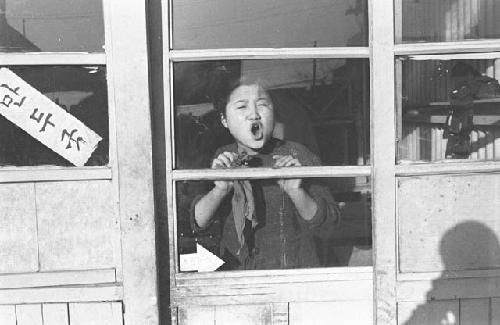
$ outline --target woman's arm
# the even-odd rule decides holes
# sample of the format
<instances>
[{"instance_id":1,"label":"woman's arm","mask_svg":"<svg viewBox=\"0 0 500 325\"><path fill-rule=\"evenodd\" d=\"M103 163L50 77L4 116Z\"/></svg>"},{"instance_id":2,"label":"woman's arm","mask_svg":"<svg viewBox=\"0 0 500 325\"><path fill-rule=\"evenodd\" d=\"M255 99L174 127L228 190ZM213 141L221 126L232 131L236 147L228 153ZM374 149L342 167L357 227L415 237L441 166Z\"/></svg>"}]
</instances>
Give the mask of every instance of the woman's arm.
<instances>
[{"instance_id":1,"label":"woman's arm","mask_svg":"<svg viewBox=\"0 0 500 325\"><path fill-rule=\"evenodd\" d=\"M212 190L202 197L194 206L194 217L197 227L204 228L208 226L218 208L223 200L232 189L233 187L233 181L220 180L214 182L215 186ZM213 160L211 168L227 168L231 167L231 163L237 158L237 154L232 152L224 152L220 154Z\"/></svg>"},{"instance_id":2,"label":"woman's arm","mask_svg":"<svg viewBox=\"0 0 500 325\"><path fill-rule=\"evenodd\" d=\"M294 204L300 216L306 221L312 220L315 216L318 210L318 206L315 200L302 188L290 188L284 190L288 195Z\"/></svg>"},{"instance_id":3,"label":"woman's arm","mask_svg":"<svg viewBox=\"0 0 500 325\"><path fill-rule=\"evenodd\" d=\"M316 201L308 194L306 190L301 187L302 183L302 179L282 179L278 181L278 183L282 189L286 192L294 204L300 216L306 221L312 220L318 209ZM302 166L298 159L290 155L276 155L272 158L277 160L274 165L275 168L297 166Z\"/></svg>"},{"instance_id":4,"label":"woman's arm","mask_svg":"<svg viewBox=\"0 0 500 325\"><path fill-rule=\"evenodd\" d=\"M203 228L207 227L212 219L212 218L223 200L230 191L230 189L226 189L215 186L212 190L205 195L195 204L194 211L194 216L197 227Z\"/></svg>"}]
</instances>

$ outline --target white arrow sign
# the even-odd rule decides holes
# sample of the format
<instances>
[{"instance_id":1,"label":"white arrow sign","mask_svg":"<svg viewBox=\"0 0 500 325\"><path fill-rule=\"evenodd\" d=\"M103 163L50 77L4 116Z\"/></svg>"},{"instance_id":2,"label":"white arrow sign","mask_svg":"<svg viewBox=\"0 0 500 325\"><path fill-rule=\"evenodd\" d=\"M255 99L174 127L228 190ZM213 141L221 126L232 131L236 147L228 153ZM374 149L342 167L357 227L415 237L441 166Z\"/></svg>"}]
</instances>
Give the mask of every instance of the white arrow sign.
<instances>
[{"instance_id":1,"label":"white arrow sign","mask_svg":"<svg viewBox=\"0 0 500 325\"><path fill-rule=\"evenodd\" d=\"M224 263L224 261L197 243L197 252L192 254L180 254L180 270L184 272L189 271L207 272L214 271Z\"/></svg>"}]
</instances>

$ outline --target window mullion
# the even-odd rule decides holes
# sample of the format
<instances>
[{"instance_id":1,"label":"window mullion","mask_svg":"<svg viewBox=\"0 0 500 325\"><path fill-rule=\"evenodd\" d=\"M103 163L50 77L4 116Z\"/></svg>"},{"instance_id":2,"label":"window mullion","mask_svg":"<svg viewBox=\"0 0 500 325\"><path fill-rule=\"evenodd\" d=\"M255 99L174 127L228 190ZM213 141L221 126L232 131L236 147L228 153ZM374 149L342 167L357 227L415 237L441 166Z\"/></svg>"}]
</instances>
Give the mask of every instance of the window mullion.
<instances>
[{"instance_id":1,"label":"window mullion","mask_svg":"<svg viewBox=\"0 0 500 325\"><path fill-rule=\"evenodd\" d=\"M370 176L371 170L370 166L306 166L295 168L294 167L281 169L269 168L256 168L234 169L202 169L180 170L173 171L173 180L204 180L227 179L255 179L278 178L294 178L317 177L349 177Z\"/></svg>"},{"instance_id":2,"label":"window mullion","mask_svg":"<svg viewBox=\"0 0 500 325\"><path fill-rule=\"evenodd\" d=\"M254 59L299 59L322 58L368 58L370 54L368 47L318 47L316 48L249 48L227 49L211 49L189 50L174 50L169 52L170 59L174 61L190 61L209 60Z\"/></svg>"},{"instance_id":3,"label":"window mullion","mask_svg":"<svg viewBox=\"0 0 500 325\"><path fill-rule=\"evenodd\" d=\"M61 53L43 52L41 53L0 53L0 60L3 65L106 65L106 53Z\"/></svg>"},{"instance_id":4,"label":"window mullion","mask_svg":"<svg viewBox=\"0 0 500 325\"><path fill-rule=\"evenodd\" d=\"M395 94L394 33L394 20L388 17L394 17L394 1L390 0L371 1L370 43L372 47L371 76L371 131L372 137L371 150L372 162L373 224L374 234L373 238L374 258L374 324L397 325L396 284L397 257L396 246L396 203L395 180L395 155L396 151L395 138L396 134L395 125Z\"/></svg>"}]
</instances>

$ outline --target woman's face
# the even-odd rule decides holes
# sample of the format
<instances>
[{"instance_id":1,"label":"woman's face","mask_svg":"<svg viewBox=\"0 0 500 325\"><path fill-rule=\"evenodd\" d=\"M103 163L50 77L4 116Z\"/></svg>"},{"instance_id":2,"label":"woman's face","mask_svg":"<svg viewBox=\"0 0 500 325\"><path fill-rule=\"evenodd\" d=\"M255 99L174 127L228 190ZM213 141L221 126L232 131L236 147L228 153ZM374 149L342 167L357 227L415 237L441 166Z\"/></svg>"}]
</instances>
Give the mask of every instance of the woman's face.
<instances>
[{"instance_id":1,"label":"woman's face","mask_svg":"<svg viewBox=\"0 0 500 325\"><path fill-rule=\"evenodd\" d=\"M230 132L237 142L240 151L245 151L250 154L256 153L272 136L274 125L274 121L273 106L270 98L266 91L258 84L253 84L249 85L241 85L232 92L226 106L226 116L222 118L222 123Z\"/></svg>"}]
</instances>

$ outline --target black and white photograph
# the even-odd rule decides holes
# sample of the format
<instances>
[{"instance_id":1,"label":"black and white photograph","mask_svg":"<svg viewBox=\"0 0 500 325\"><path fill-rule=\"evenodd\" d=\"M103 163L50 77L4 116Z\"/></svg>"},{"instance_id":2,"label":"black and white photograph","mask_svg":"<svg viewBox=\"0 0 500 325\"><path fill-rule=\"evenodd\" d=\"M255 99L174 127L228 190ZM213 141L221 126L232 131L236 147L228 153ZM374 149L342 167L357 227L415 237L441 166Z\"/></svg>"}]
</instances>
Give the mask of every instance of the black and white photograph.
<instances>
[{"instance_id":1,"label":"black and white photograph","mask_svg":"<svg viewBox=\"0 0 500 325\"><path fill-rule=\"evenodd\" d=\"M0 0L0 325L500 325L500 0Z\"/></svg>"}]
</instances>

